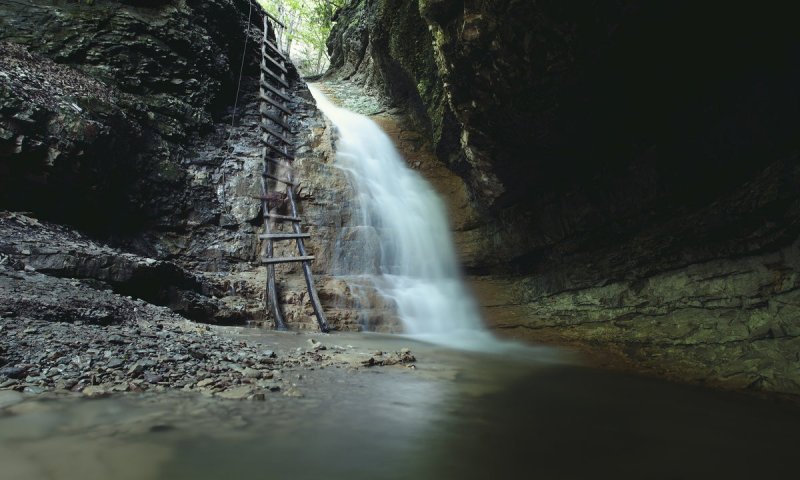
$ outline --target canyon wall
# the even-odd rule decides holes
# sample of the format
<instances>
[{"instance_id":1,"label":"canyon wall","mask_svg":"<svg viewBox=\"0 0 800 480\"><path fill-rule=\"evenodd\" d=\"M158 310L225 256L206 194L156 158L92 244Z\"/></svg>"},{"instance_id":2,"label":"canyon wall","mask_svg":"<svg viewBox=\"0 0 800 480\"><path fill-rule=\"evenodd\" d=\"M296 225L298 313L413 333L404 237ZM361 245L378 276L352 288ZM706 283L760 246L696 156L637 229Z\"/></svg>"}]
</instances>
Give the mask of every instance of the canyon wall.
<instances>
[{"instance_id":1,"label":"canyon wall","mask_svg":"<svg viewBox=\"0 0 800 480\"><path fill-rule=\"evenodd\" d=\"M339 11L329 43L332 67L329 78L356 82L387 97L394 106L404 109L430 141L439 161L460 177L470 196L470 204L453 207L471 220L455 226L464 265L478 287L490 324L511 336L570 343L612 351L637 366L696 381L800 394L800 278L800 187L798 94L800 39L784 11L711 2L597 2L437 0L355 0Z\"/></svg>"},{"instance_id":2,"label":"canyon wall","mask_svg":"<svg viewBox=\"0 0 800 480\"><path fill-rule=\"evenodd\" d=\"M84 2L0 0L0 210L0 244L0 315L67 321L91 320L98 315L111 323L119 313L120 298L132 297L165 306L193 320L219 323L272 325L264 310L265 269L260 261L264 245L257 239L262 227L260 176L262 169L258 105L259 13L244 0ZM328 276L338 229L348 214L349 187L342 173L332 167L331 131L297 73L290 67L292 119L296 176L302 183L299 208L313 237L308 243L322 297L334 328L360 329L359 318L345 283ZM277 274L290 328L317 329L298 265L279 265ZM86 308L86 286L96 291L93 308ZM296 253L289 244L278 246L278 255ZM64 292L55 306L50 290Z\"/></svg>"}]
</instances>

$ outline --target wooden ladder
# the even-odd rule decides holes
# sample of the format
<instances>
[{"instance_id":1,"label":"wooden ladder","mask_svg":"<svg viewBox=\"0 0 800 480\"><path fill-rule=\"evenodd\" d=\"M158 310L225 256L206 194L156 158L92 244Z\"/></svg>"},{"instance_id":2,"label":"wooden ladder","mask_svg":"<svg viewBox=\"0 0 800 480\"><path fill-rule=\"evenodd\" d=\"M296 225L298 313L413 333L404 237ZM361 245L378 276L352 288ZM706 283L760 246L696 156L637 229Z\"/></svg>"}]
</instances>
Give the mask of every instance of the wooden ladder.
<instances>
[{"instance_id":1,"label":"wooden ladder","mask_svg":"<svg viewBox=\"0 0 800 480\"><path fill-rule=\"evenodd\" d=\"M315 257L307 254L303 239L310 238L310 234L302 232L297 203L298 182L291 167L295 157L289 152L292 134L289 122L291 111L288 104L291 100L289 89L291 80L288 76L288 60L270 40L270 32L273 32L269 19L281 24L263 9L263 33L261 52L259 92L260 102L260 136L262 147L263 171L261 177L261 197L264 229L259 238L266 241L266 255L261 259L267 269L266 300L274 318L276 329L287 329L279 303L275 275L275 264L301 262L309 297L321 332L329 332L329 327L315 288L310 263ZM298 256L274 257L274 245L275 241L296 241ZM272 222L291 222L292 233L272 232L271 226ZM290 215L276 214L272 207L288 200ZM285 197L281 196L278 189L285 185ZM273 187L272 193L269 188L272 181Z\"/></svg>"}]
</instances>

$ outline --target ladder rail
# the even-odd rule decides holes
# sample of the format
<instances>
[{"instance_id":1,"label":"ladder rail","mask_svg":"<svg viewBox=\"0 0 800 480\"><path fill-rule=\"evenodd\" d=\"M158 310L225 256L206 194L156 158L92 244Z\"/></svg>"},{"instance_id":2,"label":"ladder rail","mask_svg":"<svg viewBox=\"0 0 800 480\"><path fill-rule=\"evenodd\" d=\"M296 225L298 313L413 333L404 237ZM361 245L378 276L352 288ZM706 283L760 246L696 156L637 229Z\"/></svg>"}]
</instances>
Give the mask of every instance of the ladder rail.
<instances>
[{"instance_id":1,"label":"ladder rail","mask_svg":"<svg viewBox=\"0 0 800 480\"><path fill-rule=\"evenodd\" d=\"M268 280L267 285L267 299L270 304L278 328L286 328L279 303L274 265L282 263L300 262L302 267L309 296L320 330L327 333L330 329L315 287L310 262L315 258L306 251L304 240L311 235L302 231L296 196L297 185L293 170L289 167L282 178L277 167L284 166L283 162L277 161L269 154L272 152L285 158L291 162L295 159L289 152L288 148L291 143L286 135L292 134L287 117L292 113L280 100L290 103L291 99L288 94L288 69L280 63L288 61L269 40L268 34L270 26L266 15L263 20L264 27L260 66L259 97L261 101L259 126L262 131L261 139L264 164L261 179L261 196L264 218L264 233L258 237L266 241L266 256L261 260L266 264ZM268 187L268 179L286 184L286 196L290 209L290 215L275 214L270 211L270 197ZM295 240L299 256L295 257L274 257L274 241ZM271 232L270 219L290 221L293 233ZM277 54L277 59L267 54L267 47ZM279 72L274 72L268 67L268 63L276 66ZM268 105L273 106L277 111L271 114ZM277 146L274 142L283 142L283 146ZM268 122L272 122L277 127L271 128ZM278 85L272 85L269 80L275 81ZM272 98L268 92L273 94L276 98ZM278 132L282 128L285 134ZM269 136L275 139L271 142Z\"/></svg>"},{"instance_id":2,"label":"ladder rail","mask_svg":"<svg viewBox=\"0 0 800 480\"><path fill-rule=\"evenodd\" d=\"M314 310L320 330L325 333L329 332L330 328L320 302L313 280L313 274L309 262L304 262L302 266L307 288L312 306ZM291 214L298 217L298 212L295 198L294 189L291 185L286 187ZM299 253L303 256L307 255L303 238L297 238L296 241ZM300 226L298 223L292 223L292 230L297 234L301 233Z\"/></svg>"},{"instance_id":3,"label":"ladder rail","mask_svg":"<svg viewBox=\"0 0 800 480\"><path fill-rule=\"evenodd\" d=\"M287 328L281 308L277 290L277 284L275 276L275 264L266 264L267 276L266 300L274 318L276 330L286 330ZM267 183L267 179L262 176L260 186L261 186L262 206L264 217L264 226L263 230L265 235L271 234L271 230L269 213L269 205ZM267 257L274 257L274 245L272 239L267 239L265 248ZM267 42L268 28L268 21L265 15L263 21L264 28L263 35L263 40ZM265 145L262 149L262 158L266 159L268 156L268 149ZM269 167L270 163L265 161L263 166L265 174L269 172ZM265 84L263 70L260 76L260 85ZM262 86L260 89L262 95L266 95Z\"/></svg>"}]
</instances>

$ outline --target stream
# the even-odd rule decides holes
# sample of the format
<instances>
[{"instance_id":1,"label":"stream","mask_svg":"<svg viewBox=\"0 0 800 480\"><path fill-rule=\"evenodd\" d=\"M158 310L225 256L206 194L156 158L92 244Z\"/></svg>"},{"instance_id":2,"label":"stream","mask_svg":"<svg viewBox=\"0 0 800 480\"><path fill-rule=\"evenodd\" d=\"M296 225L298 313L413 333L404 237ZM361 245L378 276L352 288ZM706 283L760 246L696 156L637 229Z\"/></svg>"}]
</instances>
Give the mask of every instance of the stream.
<instances>
[{"instance_id":1,"label":"stream","mask_svg":"<svg viewBox=\"0 0 800 480\"><path fill-rule=\"evenodd\" d=\"M305 372L297 382L305 396L269 395L265 401L245 402L212 398L194 393L129 394L88 401L77 396L43 395L0 409L0 478L12 480L43 479L307 479L387 479L528 478L553 479L618 478L680 479L685 478L776 478L793 472L796 449L800 442L800 413L794 406L748 396L582 367L559 351L531 347L526 354L500 355L446 349L400 336L340 334L320 338L359 349L397 350L409 346L418 358L416 369L399 366L357 370L335 368ZM233 336L285 348L303 348L305 335L285 335L249 329L230 329Z\"/></svg>"}]
</instances>

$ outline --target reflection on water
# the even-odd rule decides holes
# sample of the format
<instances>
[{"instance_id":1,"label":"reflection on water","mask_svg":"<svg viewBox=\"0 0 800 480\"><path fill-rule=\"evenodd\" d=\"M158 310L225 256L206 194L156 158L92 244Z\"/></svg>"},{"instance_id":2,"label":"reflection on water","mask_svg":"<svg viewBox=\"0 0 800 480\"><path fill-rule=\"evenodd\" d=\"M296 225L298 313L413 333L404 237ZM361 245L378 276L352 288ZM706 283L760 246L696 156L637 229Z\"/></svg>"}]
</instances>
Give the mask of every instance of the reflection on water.
<instances>
[{"instance_id":1,"label":"reflection on water","mask_svg":"<svg viewBox=\"0 0 800 480\"><path fill-rule=\"evenodd\" d=\"M336 335L331 342L368 344L371 348L389 350L410 346L419 359L417 370L395 367L358 370L328 369L305 372L298 383L305 396L299 399L275 395L262 402L225 401L196 394L171 394L126 396L97 400L61 398L22 402L0 411L0 479L229 479L528 478L547 479L570 478L773 478L789 472L800 437L800 412L795 408L744 396L605 372L554 362L555 356L534 354L510 360L503 356L447 350L394 337Z\"/></svg>"}]
</instances>

